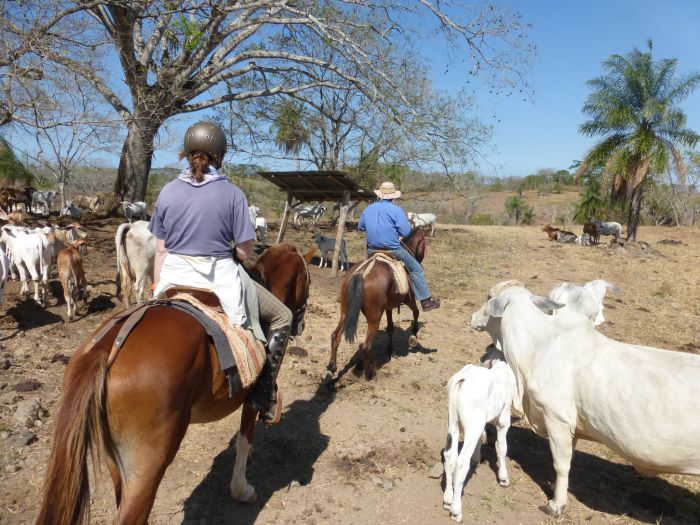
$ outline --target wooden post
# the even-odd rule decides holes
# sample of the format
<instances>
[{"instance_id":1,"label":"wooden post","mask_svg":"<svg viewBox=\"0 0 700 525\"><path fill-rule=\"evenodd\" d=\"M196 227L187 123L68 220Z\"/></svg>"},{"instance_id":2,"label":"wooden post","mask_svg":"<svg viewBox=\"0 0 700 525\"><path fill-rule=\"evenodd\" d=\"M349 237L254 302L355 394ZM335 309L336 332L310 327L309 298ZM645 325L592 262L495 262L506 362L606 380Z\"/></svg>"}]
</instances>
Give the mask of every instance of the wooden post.
<instances>
[{"instance_id":1,"label":"wooden post","mask_svg":"<svg viewBox=\"0 0 700 525\"><path fill-rule=\"evenodd\" d=\"M336 239L332 262L332 273L333 277L337 277L339 272L339 260L340 248L343 238L345 228L345 224L349 206L350 191L344 191L342 201L339 212L339 216L337 226Z\"/></svg>"},{"instance_id":2,"label":"wooden post","mask_svg":"<svg viewBox=\"0 0 700 525\"><path fill-rule=\"evenodd\" d=\"M291 191L287 191L287 199L285 204L285 208L282 220L278 234L277 239L277 244L281 243L284 237L284 236L291 212L292 195Z\"/></svg>"}]
</instances>

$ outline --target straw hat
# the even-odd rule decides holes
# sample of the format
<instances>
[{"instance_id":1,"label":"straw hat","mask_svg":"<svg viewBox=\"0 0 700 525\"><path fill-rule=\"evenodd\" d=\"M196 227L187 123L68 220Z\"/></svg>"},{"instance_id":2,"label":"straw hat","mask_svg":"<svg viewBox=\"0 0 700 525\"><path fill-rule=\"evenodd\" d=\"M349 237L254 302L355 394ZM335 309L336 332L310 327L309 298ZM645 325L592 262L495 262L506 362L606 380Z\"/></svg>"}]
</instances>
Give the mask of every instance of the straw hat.
<instances>
[{"instance_id":1,"label":"straw hat","mask_svg":"<svg viewBox=\"0 0 700 525\"><path fill-rule=\"evenodd\" d=\"M374 192L380 200L390 200L399 198L401 195L401 191L397 190L392 182L383 182L380 186L378 190L374 190Z\"/></svg>"}]
</instances>

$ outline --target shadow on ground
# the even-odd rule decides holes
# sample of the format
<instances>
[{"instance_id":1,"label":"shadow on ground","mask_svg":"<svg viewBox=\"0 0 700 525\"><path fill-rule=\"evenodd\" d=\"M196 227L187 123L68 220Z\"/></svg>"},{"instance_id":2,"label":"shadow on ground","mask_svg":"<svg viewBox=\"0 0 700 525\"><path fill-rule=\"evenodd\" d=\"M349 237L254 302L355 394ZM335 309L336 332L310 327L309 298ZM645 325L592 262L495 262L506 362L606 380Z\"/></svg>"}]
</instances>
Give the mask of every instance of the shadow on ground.
<instances>
[{"instance_id":1,"label":"shadow on ground","mask_svg":"<svg viewBox=\"0 0 700 525\"><path fill-rule=\"evenodd\" d=\"M324 385L320 385L311 400L298 400L292 403L284 414L282 422L275 427L266 427L258 422L253 443L253 453L249 461L247 472L248 482L256 488L259 498L258 502L251 504L235 503L231 498L229 490L235 456L235 437L230 441L227 448L214 459L210 472L194 490L184 503L184 515L183 524L215 523L220 524L252 524L256 522L259 512L273 494L281 490L293 490L293 484L306 485L312 481L315 462L327 447L330 437L320 432L319 419L335 398L335 394Z\"/></svg>"}]
</instances>

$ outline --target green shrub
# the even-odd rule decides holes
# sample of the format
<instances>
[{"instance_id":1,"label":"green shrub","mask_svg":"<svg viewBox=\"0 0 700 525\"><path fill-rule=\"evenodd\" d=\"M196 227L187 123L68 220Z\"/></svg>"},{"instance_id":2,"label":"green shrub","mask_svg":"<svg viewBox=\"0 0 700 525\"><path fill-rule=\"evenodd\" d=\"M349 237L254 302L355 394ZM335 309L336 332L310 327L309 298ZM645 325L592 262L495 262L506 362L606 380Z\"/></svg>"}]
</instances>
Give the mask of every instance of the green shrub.
<instances>
[{"instance_id":1,"label":"green shrub","mask_svg":"<svg viewBox=\"0 0 700 525\"><path fill-rule=\"evenodd\" d=\"M496 224L491 214L487 213L476 213L470 218L469 223L473 225L491 225Z\"/></svg>"}]
</instances>

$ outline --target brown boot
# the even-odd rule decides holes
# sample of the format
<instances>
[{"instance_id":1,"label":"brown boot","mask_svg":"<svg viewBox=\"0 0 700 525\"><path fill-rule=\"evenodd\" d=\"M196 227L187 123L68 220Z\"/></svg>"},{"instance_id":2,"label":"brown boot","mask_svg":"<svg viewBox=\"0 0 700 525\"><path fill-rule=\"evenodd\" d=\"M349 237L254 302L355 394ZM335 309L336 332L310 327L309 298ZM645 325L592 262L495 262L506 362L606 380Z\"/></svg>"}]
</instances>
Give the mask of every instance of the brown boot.
<instances>
[{"instance_id":1,"label":"brown boot","mask_svg":"<svg viewBox=\"0 0 700 525\"><path fill-rule=\"evenodd\" d=\"M439 308L441 303L440 304L440 299L430 297L426 299L425 299L420 302L421 304L422 309L424 312Z\"/></svg>"}]
</instances>

